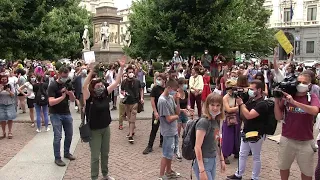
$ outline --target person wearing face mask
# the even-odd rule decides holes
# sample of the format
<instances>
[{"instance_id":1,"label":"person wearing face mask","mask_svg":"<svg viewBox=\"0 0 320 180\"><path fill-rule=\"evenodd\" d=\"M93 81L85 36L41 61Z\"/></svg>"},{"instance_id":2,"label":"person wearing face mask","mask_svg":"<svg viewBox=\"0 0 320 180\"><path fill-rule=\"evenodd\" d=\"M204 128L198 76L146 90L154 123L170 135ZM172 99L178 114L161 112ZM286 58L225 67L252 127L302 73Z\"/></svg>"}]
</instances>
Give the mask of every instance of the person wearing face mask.
<instances>
[{"instance_id":1,"label":"person wearing face mask","mask_svg":"<svg viewBox=\"0 0 320 180\"><path fill-rule=\"evenodd\" d=\"M160 169L160 175L158 179L159 180L175 179L181 176L180 173L173 171L171 166L173 157L178 151L178 141L177 122L180 112L182 111L188 114L187 110L180 110L180 94L176 92L179 86L176 80L170 78L166 83L166 87L164 91L159 98L157 105L158 109L160 124L160 130L163 137L163 141L162 150L163 156L161 160Z\"/></svg>"},{"instance_id":2,"label":"person wearing face mask","mask_svg":"<svg viewBox=\"0 0 320 180\"><path fill-rule=\"evenodd\" d=\"M199 117L201 117L201 110L202 112L201 105L201 94L203 90L204 86L203 78L200 74L199 76L200 71L198 67L196 67L192 69L192 75L189 80L190 98L190 103L191 109L194 109L195 107L195 103L197 104L198 116Z\"/></svg>"},{"instance_id":3,"label":"person wearing face mask","mask_svg":"<svg viewBox=\"0 0 320 180\"><path fill-rule=\"evenodd\" d=\"M97 180L99 176L99 166L100 164L103 177L103 180L115 180L109 175L108 166L108 162L110 147L110 131L111 115L109 105L109 94L117 88L121 81L121 77L122 77L126 60L126 57L123 57L119 62L120 67L119 69L119 73L115 81L107 86L107 84L103 82L103 80L99 78L94 78L94 65L93 63L89 65L90 72L85 80L83 87L83 98L85 102L85 108L86 120L89 124L91 131L91 139L89 143L90 147L91 157L91 180ZM99 165L99 160L101 162Z\"/></svg>"},{"instance_id":4,"label":"person wearing face mask","mask_svg":"<svg viewBox=\"0 0 320 180\"><path fill-rule=\"evenodd\" d=\"M135 73L134 69L130 64L125 71L128 73L128 78L123 81L121 85L121 90L124 95L125 93L125 99L124 97L123 103L125 104L126 114L128 118L129 124L129 132L127 136L129 142L132 144L134 143L134 138L133 140L135 125L137 112L138 110L138 103L144 104L144 100L143 98L144 94L143 87L139 80L135 78L134 71Z\"/></svg>"},{"instance_id":5,"label":"person wearing face mask","mask_svg":"<svg viewBox=\"0 0 320 180\"><path fill-rule=\"evenodd\" d=\"M284 94L283 98L276 98L274 110L276 119L281 121L283 118L282 131L280 140L279 161L278 159L279 165L281 180L288 180L289 178L291 165L296 158L296 160L301 172L301 179L306 180L311 180L314 173L313 163L314 159L314 152L311 145L313 144L313 126L314 118L319 113L320 103L318 97L314 94L309 92L311 85L312 78L308 72L304 71L298 76L297 80L298 82L296 94L292 94L282 93ZM318 164L315 175L316 179L320 179L320 167L318 162ZM317 144L320 144L319 140Z\"/></svg>"},{"instance_id":6,"label":"person wearing face mask","mask_svg":"<svg viewBox=\"0 0 320 180\"><path fill-rule=\"evenodd\" d=\"M62 126L64 131L65 136L64 147L64 157L70 160L75 160L75 158L70 152L70 146L72 141L73 131L73 120L70 112L69 101L73 102L75 101L75 97L72 91L68 91L65 87L65 83L69 80L68 75L69 71L67 67L61 66L58 72L58 79L50 84L48 88L48 96L49 106L50 118L53 129L54 134L53 145L55 161L55 164L59 166L63 166L67 165L61 160L60 148L61 144L62 133Z\"/></svg>"},{"instance_id":7,"label":"person wearing face mask","mask_svg":"<svg viewBox=\"0 0 320 180\"><path fill-rule=\"evenodd\" d=\"M223 155L220 146L220 140L219 136L220 122L224 119L225 115L223 109L223 101L220 95L215 93L211 93L207 98L204 104L203 111L203 117L200 118L196 125L196 132L195 147L194 147L196 158L193 167L194 173L198 180L206 179L207 180L214 180L216 175L216 168L217 160L220 164L222 174L225 171L226 167ZM218 155L219 159L216 158Z\"/></svg>"},{"instance_id":8,"label":"person wearing face mask","mask_svg":"<svg viewBox=\"0 0 320 180\"><path fill-rule=\"evenodd\" d=\"M212 56L210 55L208 50L206 49L204 52L204 53L201 58L201 62L202 66L210 72L210 65L212 61Z\"/></svg>"},{"instance_id":9,"label":"person wearing face mask","mask_svg":"<svg viewBox=\"0 0 320 180\"><path fill-rule=\"evenodd\" d=\"M201 100L202 104L203 104L207 97L211 92L211 87L210 83L211 79L210 75L210 71L205 69L205 71L203 77L203 84L204 82L203 90L201 94Z\"/></svg>"},{"instance_id":10,"label":"person wearing face mask","mask_svg":"<svg viewBox=\"0 0 320 180\"><path fill-rule=\"evenodd\" d=\"M31 127L35 127L34 109L35 98L35 94L33 90L33 86L36 82L36 76L32 72L28 74L27 82L18 89L19 92L25 96L23 97L27 97L27 106L29 109L29 114L31 122ZM25 91L26 88L26 93ZM38 130L37 131L38 133Z\"/></svg>"},{"instance_id":11,"label":"person wearing face mask","mask_svg":"<svg viewBox=\"0 0 320 180\"><path fill-rule=\"evenodd\" d=\"M252 151L253 159L252 180L258 180L260 175L261 167L261 161L260 157L261 153L262 145L265 138L265 123L268 117L268 105L266 101L264 101L263 93L264 85L260 80L253 80L250 84L248 92L250 99L244 104L242 99L239 97L236 98L236 104L237 104L244 123L243 130L240 147L239 158L239 165L237 170L235 174L226 177L230 180L241 180L243 175L245 171L246 163L250 150Z\"/></svg>"},{"instance_id":12,"label":"person wearing face mask","mask_svg":"<svg viewBox=\"0 0 320 180\"><path fill-rule=\"evenodd\" d=\"M15 105L14 94L13 89L14 87L8 83L8 76L4 75L5 74L0 74L0 120L2 131L2 136L0 136L0 140L1 139L8 137L8 139L12 139L13 138L12 129L13 125L13 121L17 116L17 114L15 109ZM7 137L6 130L6 126L8 123L8 135Z\"/></svg>"},{"instance_id":13,"label":"person wearing face mask","mask_svg":"<svg viewBox=\"0 0 320 180\"><path fill-rule=\"evenodd\" d=\"M223 139L222 144L222 150L226 164L230 164L228 157L232 155L233 153L235 158L239 158L240 136L241 127L241 123L239 115L239 109L236 103L236 99L234 96L233 91L237 84L237 81L232 80L228 80L226 83L227 94L223 97L223 104L226 116L225 120L223 121L222 128L222 135Z\"/></svg>"},{"instance_id":14,"label":"person wearing face mask","mask_svg":"<svg viewBox=\"0 0 320 180\"><path fill-rule=\"evenodd\" d=\"M174 70L177 70L179 64L183 62L183 60L182 55L181 57L178 51L174 51L174 55L172 59L172 62L174 66Z\"/></svg>"},{"instance_id":15,"label":"person wearing face mask","mask_svg":"<svg viewBox=\"0 0 320 180\"><path fill-rule=\"evenodd\" d=\"M86 66L82 66L79 70L79 71L73 81L74 92L76 99L77 100L75 100L78 107L77 110L77 112L81 114L81 118L84 118L84 114L82 110L84 106L83 96L82 89L84 82L87 76L87 68Z\"/></svg>"},{"instance_id":16,"label":"person wearing face mask","mask_svg":"<svg viewBox=\"0 0 320 180\"><path fill-rule=\"evenodd\" d=\"M151 105L153 110L152 117L152 128L150 133L148 145L144 151L143 150L143 154L148 154L153 151L153 147L154 141L156 137L160 124L158 109L157 105L158 101L159 98L164 91L165 87L166 77L164 74L158 74L158 77L157 75L155 85L152 89L151 94L150 92L151 101ZM160 133L160 143L159 147L162 147L163 139L163 137Z\"/></svg>"},{"instance_id":17,"label":"person wearing face mask","mask_svg":"<svg viewBox=\"0 0 320 180\"><path fill-rule=\"evenodd\" d=\"M263 76L262 72L258 72L255 77L255 79L260 80L264 85L263 90L264 88L263 92L263 96L268 96L268 86L265 82L264 80L265 80L264 76Z\"/></svg>"}]
</instances>

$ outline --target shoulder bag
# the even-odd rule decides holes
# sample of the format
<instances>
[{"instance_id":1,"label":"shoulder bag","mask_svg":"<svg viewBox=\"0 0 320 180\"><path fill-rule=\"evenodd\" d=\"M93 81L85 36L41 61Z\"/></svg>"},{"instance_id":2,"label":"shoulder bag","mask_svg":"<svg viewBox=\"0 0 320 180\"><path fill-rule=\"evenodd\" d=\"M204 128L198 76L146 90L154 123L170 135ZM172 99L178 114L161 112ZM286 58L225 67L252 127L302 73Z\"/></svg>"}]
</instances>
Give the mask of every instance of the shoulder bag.
<instances>
[{"instance_id":1,"label":"shoulder bag","mask_svg":"<svg viewBox=\"0 0 320 180\"><path fill-rule=\"evenodd\" d=\"M91 100L90 105L88 116L85 115L81 120L81 123L79 127L81 141L86 143L91 141L92 137L92 135L89 123L90 122L90 118L91 110L93 103L93 98L92 101ZM85 118L86 117L88 118Z\"/></svg>"}]
</instances>

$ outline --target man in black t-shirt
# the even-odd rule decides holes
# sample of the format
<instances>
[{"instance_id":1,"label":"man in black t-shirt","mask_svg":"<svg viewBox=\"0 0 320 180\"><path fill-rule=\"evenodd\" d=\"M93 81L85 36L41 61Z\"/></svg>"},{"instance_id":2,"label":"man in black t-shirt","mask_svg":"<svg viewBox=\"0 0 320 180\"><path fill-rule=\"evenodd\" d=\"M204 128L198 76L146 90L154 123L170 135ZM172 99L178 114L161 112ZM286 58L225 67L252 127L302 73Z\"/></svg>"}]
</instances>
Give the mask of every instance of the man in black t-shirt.
<instances>
[{"instance_id":1,"label":"man in black t-shirt","mask_svg":"<svg viewBox=\"0 0 320 180\"><path fill-rule=\"evenodd\" d=\"M123 81L121 85L121 90L125 96L123 103L124 105L125 103L126 114L128 118L129 124L129 133L127 136L129 142L132 143L134 142L133 138L135 126L136 117L138 108L138 104L139 102L143 104L144 102L143 97L144 93L143 92L143 88L139 80L134 77L134 69L131 65L126 69L127 75L128 73L128 78Z\"/></svg>"},{"instance_id":2,"label":"man in black t-shirt","mask_svg":"<svg viewBox=\"0 0 320 180\"><path fill-rule=\"evenodd\" d=\"M252 179L259 179L260 172L261 168L261 163L260 156L263 142L265 138L264 124L267 119L268 115L268 106L264 99L263 93L264 87L263 89L264 84L259 80L253 80L250 84L248 92L250 98L246 104L243 103L242 99L238 98L236 100L237 104L239 105L240 113L244 120L243 136L241 141L239 157L239 165L238 169L236 173L232 175L227 177L227 179L234 180L241 180L245 170L246 165L246 161L248 157L250 150L252 151L253 159L253 166Z\"/></svg>"},{"instance_id":3,"label":"man in black t-shirt","mask_svg":"<svg viewBox=\"0 0 320 180\"><path fill-rule=\"evenodd\" d=\"M156 137L157 132L159 128L160 123L159 119L158 108L157 106L159 97L160 97L163 92L165 88L165 82L166 76L162 74L159 74L156 78L156 85L153 87L150 95L151 99L151 105L153 110L152 119L152 128L150 134L148 146L146 148L143 152L143 154L147 154L153 151L152 150L152 149L154 141ZM163 138L161 134L160 135L160 147L162 147Z\"/></svg>"},{"instance_id":4,"label":"man in black t-shirt","mask_svg":"<svg viewBox=\"0 0 320 180\"><path fill-rule=\"evenodd\" d=\"M72 139L73 133L73 120L70 112L69 105L69 100L73 102L75 101L75 97L73 92L66 89L66 84L65 84L68 80L68 76L69 70L64 66L59 69L58 79L50 84L48 88L48 94L50 118L53 127L54 137L53 146L54 150L55 162L58 166L63 166L67 165L61 160L60 147L62 135L62 126L65 132L64 151L64 157L70 160L75 160L75 158L70 152L70 147Z\"/></svg>"}]
</instances>

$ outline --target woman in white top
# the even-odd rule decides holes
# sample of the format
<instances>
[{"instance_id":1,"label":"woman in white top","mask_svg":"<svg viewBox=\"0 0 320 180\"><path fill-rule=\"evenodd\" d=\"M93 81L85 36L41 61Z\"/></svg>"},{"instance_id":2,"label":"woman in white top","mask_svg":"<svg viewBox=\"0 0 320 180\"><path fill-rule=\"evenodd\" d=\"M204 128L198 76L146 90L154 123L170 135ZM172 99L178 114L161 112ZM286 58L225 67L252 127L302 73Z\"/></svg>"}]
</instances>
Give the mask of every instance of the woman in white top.
<instances>
[{"instance_id":1,"label":"woman in white top","mask_svg":"<svg viewBox=\"0 0 320 180\"><path fill-rule=\"evenodd\" d=\"M33 90L33 84L37 83L36 82L36 77L34 73L32 72L30 73L29 73L27 78L27 82L21 86L20 87L18 91L26 97L27 97L27 108L28 106L30 113L29 111L31 122L32 122L31 126L34 127L35 127L34 120L34 108L35 98L35 94ZM27 90L26 92L24 91L25 89Z\"/></svg>"}]
</instances>

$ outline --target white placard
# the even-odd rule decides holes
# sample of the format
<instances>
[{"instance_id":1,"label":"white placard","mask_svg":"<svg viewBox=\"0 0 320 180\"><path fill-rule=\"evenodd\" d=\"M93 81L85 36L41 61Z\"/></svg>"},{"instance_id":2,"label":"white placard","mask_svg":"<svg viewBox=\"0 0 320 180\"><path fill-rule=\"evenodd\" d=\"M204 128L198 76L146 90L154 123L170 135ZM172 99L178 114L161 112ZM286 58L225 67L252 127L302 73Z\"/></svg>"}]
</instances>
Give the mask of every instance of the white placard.
<instances>
[{"instance_id":1,"label":"white placard","mask_svg":"<svg viewBox=\"0 0 320 180\"><path fill-rule=\"evenodd\" d=\"M86 64L90 64L94 62L95 62L95 55L94 51L87 51L89 52L84 52L83 55L84 59Z\"/></svg>"}]
</instances>

